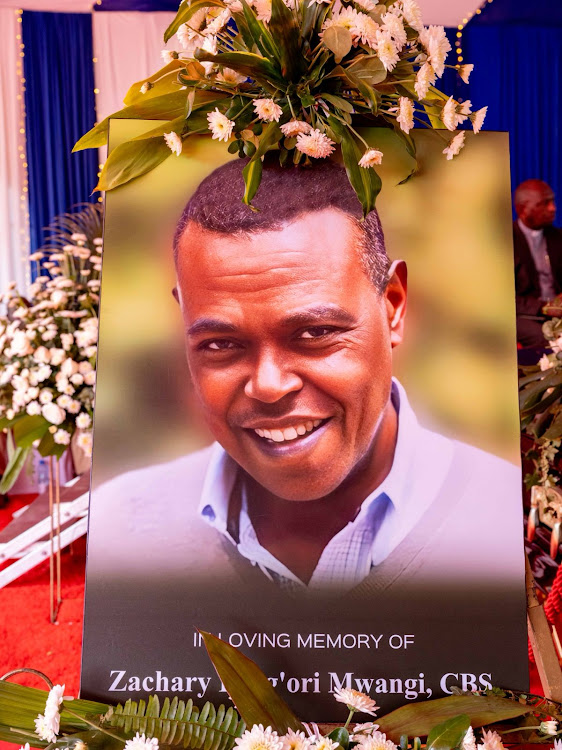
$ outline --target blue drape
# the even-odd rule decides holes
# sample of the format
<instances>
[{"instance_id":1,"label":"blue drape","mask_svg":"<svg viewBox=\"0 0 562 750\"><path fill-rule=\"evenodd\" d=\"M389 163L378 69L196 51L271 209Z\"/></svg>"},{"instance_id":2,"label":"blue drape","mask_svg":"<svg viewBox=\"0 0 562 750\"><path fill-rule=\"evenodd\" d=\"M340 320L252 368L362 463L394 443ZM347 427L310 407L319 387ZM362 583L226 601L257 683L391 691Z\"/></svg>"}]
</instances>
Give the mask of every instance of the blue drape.
<instances>
[{"instance_id":1,"label":"blue drape","mask_svg":"<svg viewBox=\"0 0 562 750\"><path fill-rule=\"evenodd\" d=\"M102 12L113 11L127 11L144 12L167 11L177 12L179 5L179 0L102 0L102 3L93 5L93 10Z\"/></svg>"},{"instance_id":2,"label":"blue drape","mask_svg":"<svg viewBox=\"0 0 562 750\"><path fill-rule=\"evenodd\" d=\"M463 55L465 60L476 65L470 80L469 95L475 109L487 103L489 108L484 129L509 131L510 137L512 187L529 178L543 179L551 185L558 197L562 199L561 125L562 99L561 89L562 79L562 11L555 3L522 3L518 0L497 0L467 25L463 37Z\"/></svg>"},{"instance_id":3,"label":"blue drape","mask_svg":"<svg viewBox=\"0 0 562 750\"><path fill-rule=\"evenodd\" d=\"M71 154L75 141L95 124L95 111L93 66L92 15L24 11L22 21L22 34L25 47L24 69L26 81L25 95L27 154L29 182L30 243L32 252L43 244L43 229L57 214L67 211L76 203L98 199L90 195L97 182L98 160L97 152L92 150Z\"/></svg>"}]
</instances>

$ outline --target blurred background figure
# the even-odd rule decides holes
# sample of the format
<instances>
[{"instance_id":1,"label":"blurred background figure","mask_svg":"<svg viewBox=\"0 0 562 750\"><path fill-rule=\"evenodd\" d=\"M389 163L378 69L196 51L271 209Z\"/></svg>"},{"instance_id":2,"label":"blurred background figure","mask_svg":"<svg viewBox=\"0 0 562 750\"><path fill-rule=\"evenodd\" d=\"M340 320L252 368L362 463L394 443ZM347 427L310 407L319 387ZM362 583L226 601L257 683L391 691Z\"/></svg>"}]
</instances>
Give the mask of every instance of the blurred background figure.
<instances>
[{"instance_id":1,"label":"blurred background figure","mask_svg":"<svg viewBox=\"0 0 562 750\"><path fill-rule=\"evenodd\" d=\"M517 330L518 343L525 348L542 349L545 345L542 329L542 325L545 319L542 313L542 309L545 303L555 298L562 290L562 230L553 226L556 213L555 195L549 184L537 179L531 179L519 184L514 193L514 202L517 219L514 223L514 242Z\"/></svg>"}]
</instances>

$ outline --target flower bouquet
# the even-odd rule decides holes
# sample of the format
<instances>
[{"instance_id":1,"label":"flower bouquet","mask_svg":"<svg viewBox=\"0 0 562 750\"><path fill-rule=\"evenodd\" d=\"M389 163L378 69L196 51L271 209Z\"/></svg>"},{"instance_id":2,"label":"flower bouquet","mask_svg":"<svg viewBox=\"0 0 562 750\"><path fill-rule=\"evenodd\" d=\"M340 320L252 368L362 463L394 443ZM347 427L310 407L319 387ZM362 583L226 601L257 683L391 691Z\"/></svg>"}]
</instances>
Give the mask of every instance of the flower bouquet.
<instances>
[{"instance_id":1,"label":"flower bouquet","mask_svg":"<svg viewBox=\"0 0 562 750\"><path fill-rule=\"evenodd\" d=\"M44 691L8 683L6 678L20 671L39 673L34 670L13 670L0 681L0 740L25 743L23 750L31 746L77 750L155 750L178 747L206 750L367 750L421 750L421 737L429 750L503 750L502 736L509 735L514 742L551 742L558 733L558 719L562 717L562 706L543 698L494 690L484 693L468 693L406 705L369 723L351 724L356 711L375 717L378 708L374 700L361 692L345 687L334 691L335 700L347 706L348 716L343 726L302 723L278 694L259 667L235 648L209 633L201 634L216 670L237 709L206 703L200 711L190 699L166 698L162 705L154 693L147 700L129 701L115 706L87 700L75 700L64 696L64 685L54 685L43 675L51 688L46 699ZM484 727L481 744L477 745L474 728ZM560 750L561 741L555 741L555 750Z\"/></svg>"},{"instance_id":2,"label":"flower bouquet","mask_svg":"<svg viewBox=\"0 0 562 750\"><path fill-rule=\"evenodd\" d=\"M0 481L0 493L7 492L16 479L34 445L41 455L60 457L70 444L74 434L77 447L91 456L98 322L98 311L102 246L100 209L89 204L79 212L58 217L50 227L51 235L45 247L30 256L38 274L26 297L17 290L14 283L0 298L8 311L0 319L0 428L7 432L9 462Z\"/></svg>"},{"instance_id":3,"label":"flower bouquet","mask_svg":"<svg viewBox=\"0 0 562 750\"><path fill-rule=\"evenodd\" d=\"M458 102L442 93L434 85L444 72L450 45L442 26L424 27L416 0L219 0L182 0L177 15L163 36L167 42L175 35L181 51L163 51L166 66L146 80L133 85L124 99L125 107L111 116L115 118L160 119L166 122L114 148L104 166L97 189L110 190L149 171L173 153L179 155L194 134L206 134L228 144L228 152L246 158L244 202L251 205L260 183L263 156L273 150L282 165L306 165L310 160L329 157L338 146L349 178L366 214L373 208L382 183L375 169L384 157L381 149L368 145L356 126L362 124L392 129L412 160L410 177L417 171L415 142L409 134L416 121L429 128L453 130L469 119L476 134L482 128L487 106L473 113L471 101ZM80 139L74 150L101 146L107 142L109 117ZM444 139L444 153L449 160L459 153L465 142L464 130ZM452 66L466 83L473 65Z\"/></svg>"}]
</instances>

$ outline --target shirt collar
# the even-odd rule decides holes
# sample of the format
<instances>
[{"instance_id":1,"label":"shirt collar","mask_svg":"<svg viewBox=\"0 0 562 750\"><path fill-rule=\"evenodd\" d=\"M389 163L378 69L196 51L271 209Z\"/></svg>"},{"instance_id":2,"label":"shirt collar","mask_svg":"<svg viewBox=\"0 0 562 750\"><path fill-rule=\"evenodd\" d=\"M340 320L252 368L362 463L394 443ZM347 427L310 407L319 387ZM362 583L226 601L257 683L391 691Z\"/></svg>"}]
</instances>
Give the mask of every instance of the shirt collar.
<instances>
[{"instance_id":1,"label":"shirt collar","mask_svg":"<svg viewBox=\"0 0 562 750\"><path fill-rule=\"evenodd\" d=\"M526 237L536 239L543 236L544 232L542 228L537 229L533 229L524 224L524 222L520 219L518 219L518 224L521 230Z\"/></svg>"},{"instance_id":2,"label":"shirt collar","mask_svg":"<svg viewBox=\"0 0 562 750\"><path fill-rule=\"evenodd\" d=\"M392 467L385 479L362 503L359 515L367 513L372 501L383 493L388 497L397 511L405 510L404 504L411 493L405 493L406 484L410 480L413 455L419 436L420 427L401 384L393 377L391 398L398 415L398 431ZM229 500L236 476L237 465L218 443L214 443L210 460L204 481L198 512L200 517L223 534L227 535Z\"/></svg>"}]
</instances>

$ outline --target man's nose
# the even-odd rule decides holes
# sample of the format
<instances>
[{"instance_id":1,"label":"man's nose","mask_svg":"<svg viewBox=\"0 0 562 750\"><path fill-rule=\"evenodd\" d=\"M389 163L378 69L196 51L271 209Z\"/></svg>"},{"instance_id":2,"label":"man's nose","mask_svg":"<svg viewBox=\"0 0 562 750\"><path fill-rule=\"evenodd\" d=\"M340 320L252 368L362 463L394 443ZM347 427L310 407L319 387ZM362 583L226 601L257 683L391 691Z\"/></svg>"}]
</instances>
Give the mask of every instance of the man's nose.
<instances>
[{"instance_id":1,"label":"man's nose","mask_svg":"<svg viewBox=\"0 0 562 750\"><path fill-rule=\"evenodd\" d=\"M301 378L291 368L288 363L282 356L271 353L265 353L260 356L250 377L244 388L246 396L267 403L274 403L290 393L300 391L303 385Z\"/></svg>"}]
</instances>

